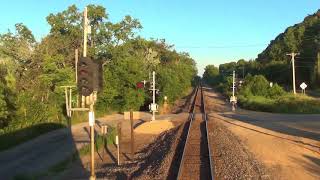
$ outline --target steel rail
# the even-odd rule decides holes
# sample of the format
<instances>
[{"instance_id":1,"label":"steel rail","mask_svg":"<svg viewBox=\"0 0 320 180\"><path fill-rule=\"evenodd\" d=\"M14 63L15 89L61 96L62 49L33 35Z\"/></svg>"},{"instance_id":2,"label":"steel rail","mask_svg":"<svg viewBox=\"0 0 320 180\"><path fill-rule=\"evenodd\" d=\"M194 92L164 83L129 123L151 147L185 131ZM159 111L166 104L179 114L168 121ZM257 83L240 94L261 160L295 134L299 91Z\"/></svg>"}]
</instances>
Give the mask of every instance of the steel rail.
<instances>
[{"instance_id":1,"label":"steel rail","mask_svg":"<svg viewBox=\"0 0 320 180\"><path fill-rule=\"evenodd\" d=\"M209 156L210 174L211 179L215 178L214 177L213 164L209 143L209 138L207 122L207 115L205 109L204 95L203 92L202 87L203 86L199 85L196 90L194 98L192 105L192 111L190 112L189 119L189 128L188 128L186 141L184 142L183 149L182 157L180 162L179 169L177 177L177 179L181 179L182 177L182 173L183 165L185 161L185 154L188 141L190 138L190 129L192 128L193 120L194 122L195 111L195 107L196 101L198 94L200 88L201 98L201 102L203 110L202 115L203 120L205 121L206 131L206 135L207 145L206 143L209 152Z\"/></svg>"},{"instance_id":2,"label":"steel rail","mask_svg":"<svg viewBox=\"0 0 320 180\"><path fill-rule=\"evenodd\" d=\"M203 113L204 111L203 115L205 120L206 129L207 141L208 150L209 154L209 159L210 167L211 179L213 180L214 178L214 174L215 176L214 172L213 159L212 161L213 156L213 154L212 156L213 151L211 151L210 145L210 141L208 127L208 123L206 109L205 99L204 96L205 98L202 87L201 85L202 102L203 104Z\"/></svg>"},{"instance_id":3,"label":"steel rail","mask_svg":"<svg viewBox=\"0 0 320 180\"><path fill-rule=\"evenodd\" d=\"M190 131L193 119L194 119L195 105L198 92L199 88L198 86L195 92L194 99L192 103L191 108L192 109L189 116L189 122L188 120L189 126L187 133L187 137L183 147L182 160L181 158L178 174L177 179L180 179L181 175L182 167L182 165L184 161L185 153L186 149L186 145L188 141Z\"/></svg>"}]
</instances>

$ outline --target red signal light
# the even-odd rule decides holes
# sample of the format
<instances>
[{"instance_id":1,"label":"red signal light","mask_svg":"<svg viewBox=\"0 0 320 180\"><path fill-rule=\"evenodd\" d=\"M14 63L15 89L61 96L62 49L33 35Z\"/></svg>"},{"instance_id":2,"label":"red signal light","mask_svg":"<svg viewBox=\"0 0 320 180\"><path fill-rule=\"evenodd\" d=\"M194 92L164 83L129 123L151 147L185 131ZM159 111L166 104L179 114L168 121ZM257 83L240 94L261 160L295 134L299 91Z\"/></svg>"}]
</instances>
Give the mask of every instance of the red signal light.
<instances>
[{"instance_id":1,"label":"red signal light","mask_svg":"<svg viewBox=\"0 0 320 180\"><path fill-rule=\"evenodd\" d=\"M136 83L137 88L139 89L143 89L144 87L144 83L143 82L140 82Z\"/></svg>"}]
</instances>

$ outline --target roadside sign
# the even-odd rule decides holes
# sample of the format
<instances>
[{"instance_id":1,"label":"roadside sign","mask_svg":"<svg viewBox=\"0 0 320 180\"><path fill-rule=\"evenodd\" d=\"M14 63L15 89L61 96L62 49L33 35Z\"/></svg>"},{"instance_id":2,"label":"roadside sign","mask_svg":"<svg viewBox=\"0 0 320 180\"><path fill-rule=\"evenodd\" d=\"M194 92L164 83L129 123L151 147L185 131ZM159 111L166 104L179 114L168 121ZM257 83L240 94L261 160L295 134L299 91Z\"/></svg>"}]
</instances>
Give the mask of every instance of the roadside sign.
<instances>
[{"instance_id":1,"label":"roadside sign","mask_svg":"<svg viewBox=\"0 0 320 180\"><path fill-rule=\"evenodd\" d=\"M300 87L303 91L304 90L307 88L307 85L304 81L303 83L301 83Z\"/></svg>"},{"instance_id":2,"label":"roadside sign","mask_svg":"<svg viewBox=\"0 0 320 180\"><path fill-rule=\"evenodd\" d=\"M89 114L89 126L94 126L95 122L94 112L90 111Z\"/></svg>"}]
</instances>

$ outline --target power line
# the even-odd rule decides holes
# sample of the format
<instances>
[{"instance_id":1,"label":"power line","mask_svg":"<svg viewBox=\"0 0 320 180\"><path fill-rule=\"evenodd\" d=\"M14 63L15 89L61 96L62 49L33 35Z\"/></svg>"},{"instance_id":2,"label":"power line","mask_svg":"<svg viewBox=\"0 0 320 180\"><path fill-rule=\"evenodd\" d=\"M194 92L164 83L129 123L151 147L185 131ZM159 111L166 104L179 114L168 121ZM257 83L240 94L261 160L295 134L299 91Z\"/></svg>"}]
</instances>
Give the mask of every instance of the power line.
<instances>
[{"instance_id":1,"label":"power line","mask_svg":"<svg viewBox=\"0 0 320 180\"><path fill-rule=\"evenodd\" d=\"M256 47L265 46L269 44L246 44L244 45L234 45L218 46L214 45L210 46L174 46L177 48L200 48L215 49L231 48L243 48Z\"/></svg>"}]
</instances>

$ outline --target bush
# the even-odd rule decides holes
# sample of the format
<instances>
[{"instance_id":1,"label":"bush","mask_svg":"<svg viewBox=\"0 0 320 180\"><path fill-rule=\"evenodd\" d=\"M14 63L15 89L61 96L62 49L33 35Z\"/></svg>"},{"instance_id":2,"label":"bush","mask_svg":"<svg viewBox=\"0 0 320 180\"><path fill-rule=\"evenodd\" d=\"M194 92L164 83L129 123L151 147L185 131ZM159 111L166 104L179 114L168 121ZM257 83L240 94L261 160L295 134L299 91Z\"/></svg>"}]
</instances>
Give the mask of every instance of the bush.
<instances>
[{"instance_id":1,"label":"bush","mask_svg":"<svg viewBox=\"0 0 320 180\"><path fill-rule=\"evenodd\" d=\"M282 87L277 84L273 85L272 87L268 88L268 95L266 96L273 98L279 97L285 95L286 93L283 89Z\"/></svg>"},{"instance_id":2,"label":"bush","mask_svg":"<svg viewBox=\"0 0 320 180\"><path fill-rule=\"evenodd\" d=\"M265 97L261 96L248 96L246 97L241 95L237 97L239 98L238 99L240 106L246 109L258 111L270 112L283 113L296 113L311 114L320 113L320 102L313 98L308 97L301 95L295 95L297 96L287 94L282 96L275 99Z\"/></svg>"}]
</instances>

